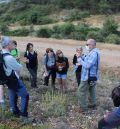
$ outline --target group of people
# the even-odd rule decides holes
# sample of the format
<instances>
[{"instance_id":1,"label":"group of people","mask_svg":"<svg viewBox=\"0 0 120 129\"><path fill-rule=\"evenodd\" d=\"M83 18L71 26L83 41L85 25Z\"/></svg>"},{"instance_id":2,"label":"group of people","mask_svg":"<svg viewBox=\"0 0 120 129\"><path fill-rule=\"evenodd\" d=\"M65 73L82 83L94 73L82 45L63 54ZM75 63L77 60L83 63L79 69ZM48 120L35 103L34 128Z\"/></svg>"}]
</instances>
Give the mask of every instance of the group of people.
<instances>
[{"instance_id":1,"label":"group of people","mask_svg":"<svg viewBox=\"0 0 120 129\"><path fill-rule=\"evenodd\" d=\"M83 49L84 48L80 47L76 49L76 53L73 58L73 64L77 82L78 88L78 92L79 110L81 113L86 111L90 108L94 108L97 106L96 103L96 83L99 78L100 58L100 54L99 49L96 48L96 41L93 39L88 39L86 43L86 48L88 52L87 54L83 54ZM6 36L2 38L1 43L2 48L1 52L3 56L4 64L3 68L7 77L7 82L4 83L8 86L9 93L10 107L12 111L13 114L18 117L21 117L22 121L32 121L28 116L28 110L29 94L26 88L26 86L21 78L20 72L22 68L20 54L19 50L17 48L17 42ZM64 56L63 52L61 50L57 50L55 54L54 50L51 48L47 48L45 53L44 56L43 60L44 74L43 72L44 80L44 85L48 86L50 77L51 77L51 86L54 91L56 89L55 85L55 81L57 77L60 90L65 93L67 89L67 84L66 82L67 78L67 74L69 67L69 63L68 58ZM25 63L28 70L30 74L31 86L31 87L36 88L37 88L37 77L38 61L37 52L33 50L35 49L32 47L34 47L32 43L28 43L26 49L24 56L23 62ZM119 107L115 112L115 113L100 120L98 126L99 129L111 129L120 125L120 119L119 112ZM3 98L1 97L3 93L1 89L2 85L5 85L2 83L0 83L0 104L3 100ZM18 97L21 97L21 110L18 108L17 103ZM88 104L88 92L89 94L89 103L91 104Z\"/></svg>"}]
</instances>

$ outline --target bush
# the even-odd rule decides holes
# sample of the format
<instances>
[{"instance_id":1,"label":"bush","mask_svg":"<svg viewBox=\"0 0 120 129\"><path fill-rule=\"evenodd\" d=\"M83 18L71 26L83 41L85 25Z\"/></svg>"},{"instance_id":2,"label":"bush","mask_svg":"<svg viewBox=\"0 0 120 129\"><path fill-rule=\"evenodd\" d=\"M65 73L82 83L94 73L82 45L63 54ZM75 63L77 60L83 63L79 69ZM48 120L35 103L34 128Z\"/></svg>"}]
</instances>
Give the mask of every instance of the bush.
<instances>
[{"instance_id":1,"label":"bush","mask_svg":"<svg viewBox=\"0 0 120 129\"><path fill-rule=\"evenodd\" d=\"M55 93L51 92L48 92L42 96L42 98L41 107L44 112L44 114L46 117L53 116L57 117L58 116L62 116L66 114L67 110L67 99L66 95L63 94L59 92Z\"/></svg>"},{"instance_id":2,"label":"bush","mask_svg":"<svg viewBox=\"0 0 120 129\"><path fill-rule=\"evenodd\" d=\"M45 17L38 17L37 22L37 24L43 25L46 24L54 23L55 21L47 16L43 16Z\"/></svg>"},{"instance_id":3,"label":"bush","mask_svg":"<svg viewBox=\"0 0 120 129\"><path fill-rule=\"evenodd\" d=\"M75 31L73 30L75 29L73 24L69 23L65 23L65 24L59 26L60 32L63 36L68 36L71 32Z\"/></svg>"},{"instance_id":4,"label":"bush","mask_svg":"<svg viewBox=\"0 0 120 129\"><path fill-rule=\"evenodd\" d=\"M9 30L8 26L5 24L1 24L0 27L0 32L2 32L4 34L8 32Z\"/></svg>"},{"instance_id":5,"label":"bush","mask_svg":"<svg viewBox=\"0 0 120 129\"><path fill-rule=\"evenodd\" d=\"M63 36L60 34L54 33L56 34L51 35L51 38L62 39L63 39Z\"/></svg>"},{"instance_id":6,"label":"bush","mask_svg":"<svg viewBox=\"0 0 120 129\"><path fill-rule=\"evenodd\" d=\"M51 37L52 31L52 30L46 27L44 28L42 28L37 31L37 36L40 37L48 38Z\"/></svg>"},{"instance_id":7,"label":"bush","mask_svg":"<svg viewBox=\"0 0 120 129\"><path fill-rule=\"evenodd\" d=\"M89 31L89 25L83 23L83 24L76 25L75 27L75 31L78 32L82 33L83 35L87 35Z\"/></svg>"},{"instance_id":8,"label":"bush","mask_svg":"<svg viewBox=\"0 0 120 129\"><path fill-rule=\"evenodd\" d=\"M101 0L99 4L98 3L99 8L99 12L105 14L109 12L110 6L107 0Z\"/></svg>"},{"instance_id":9,"label":"bush","mask_svg":"<svg viewBox=\"0 0 120 129\"><path fill-rule=\"evenodd\" d=\"M87 11L82 11L75 9L76 10L72 10L70 14L65 20L66 21L70 21L79 20L86 17L90 16L90 13Z\"/></svg>"},{"instance_id":10,"label":"bush","mask_svg":"<svg viewBox=\"0 0 120 129\"><path fill-rule=\"evenodd\" d=\"M86 39L86 35L82 34L84 33L78 32L72 32L70 35L71 40L72 39L79 40L85 40Z\"/></svg>"},{"instance_id":11,"label":"bush","mask_svg":"<svg viewBox=\"0 0 120 129\"><path fill-rule=\"evenodd\" d=\"M105 42L111 43L120 44L120 37L118 35L114 34L111 34L107 36L105 40Z\"/></svg>"},{"instance_id":12,"label":"bush","mask_svg":"<svg viewBox=\"0 0 120 129\"><path fill-rule=\"evenodd\" d=\"M104 36L108 36L110 34L115 33L113 34L117 33L117 30L119 26L117 22L112 18L108 18L108 20L107 18L103 24L102 32Z\"/></svg>"},{"instance_id":13,"label":"bush","mask_svg":"<svg viewBox=\"0 0 120 129\"><path fill-rule=\"evenodd\" d=\"M98 31L92 31L88 32L86 39L92 38L99 42L103 42L104 40L104 38L102 34Z\"/></svg>"},{"instance_id":14,"label":"bush","mask_svg":"<svg viewBox=\"0 0 120 129\"><path fill-rule=\"evenodd\" d=\"M29 34L29 30L25 28L21 28L23 29L19 29L7 32L7 35L12 36L28 36Z\"/></svg>"}]
</instances>

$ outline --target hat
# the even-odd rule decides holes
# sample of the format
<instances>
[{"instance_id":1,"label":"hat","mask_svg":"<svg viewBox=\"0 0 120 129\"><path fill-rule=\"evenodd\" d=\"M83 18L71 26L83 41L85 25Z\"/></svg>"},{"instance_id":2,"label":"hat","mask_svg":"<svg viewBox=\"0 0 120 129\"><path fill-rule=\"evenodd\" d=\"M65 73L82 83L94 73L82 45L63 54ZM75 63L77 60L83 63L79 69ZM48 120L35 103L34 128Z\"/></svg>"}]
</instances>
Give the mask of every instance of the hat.
<instances>
[{"instance_id":1,"label":"hat","mask_svg":"<svg viewBox=\"0 0 120 129\"><path fill-rule=\"evenodd\" d=\"M11 42L12 44L12 39L9 37L6 36L2 38L1 45L3 47L8 46Z\"/></svg>"}]
</instances>

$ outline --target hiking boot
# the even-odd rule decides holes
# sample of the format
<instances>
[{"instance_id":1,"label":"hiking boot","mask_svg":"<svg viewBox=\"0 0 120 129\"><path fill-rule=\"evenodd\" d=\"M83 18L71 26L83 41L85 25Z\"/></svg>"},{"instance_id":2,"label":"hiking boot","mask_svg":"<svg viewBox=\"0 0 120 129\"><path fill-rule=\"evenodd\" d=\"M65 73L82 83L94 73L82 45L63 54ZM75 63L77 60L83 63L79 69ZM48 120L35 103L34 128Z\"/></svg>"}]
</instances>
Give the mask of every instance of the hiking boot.
<instances>
[{"instance_id":1,"label":"hiking boot","mask_svg":"<svg viewBox=\"0 0 120 129\"><path fill-rule=\"evenodd\" d=\"M22 123L23 124L30 124L35 120L33 118L22 116L20 116L20 120Z\"/></svg>"},{"instance_id":2,"label":"hiking boot","mask_svg":"<svg viewBox=\"0 0 120 129\"><path fill-rule=\"evenodd\" d=\"M17 111L13 111L11 112L13 117L19 118L21 113L19 110Z\"/></svg>"}]
</instances>

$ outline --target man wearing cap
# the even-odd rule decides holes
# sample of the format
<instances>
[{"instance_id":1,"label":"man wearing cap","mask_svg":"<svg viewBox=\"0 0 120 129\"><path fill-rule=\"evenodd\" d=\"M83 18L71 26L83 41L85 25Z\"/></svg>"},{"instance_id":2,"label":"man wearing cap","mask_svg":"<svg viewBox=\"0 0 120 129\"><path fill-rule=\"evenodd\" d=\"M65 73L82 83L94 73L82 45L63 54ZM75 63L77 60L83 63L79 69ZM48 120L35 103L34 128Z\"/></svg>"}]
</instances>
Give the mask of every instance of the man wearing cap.
<instances>
[{"instance_id":1,"label":"man wearing cap","mask_svg":"<svg viewBox=\"0 0 120 129\"><path fill-rule=\"evenodd\" d=\"M9 91L9 96L10 104L12 111L12 113L16 116L21 116L21 119L24 121L28 120L28 111L27 113L28 107L29 95L26 89L26 87L21 79L20 80L19 74L22 68L22 65L18 63L14 57L12 55L11 57L10 51L14 49L15 47L13 42L10 37L3 37L2 40L1 44L2 46L2 50L3 58L5 62L5 64L4 68L7 78L8 76L7 80L8 80L7 84ZM21 97L21 109L20 111L17 105L17 98L20 97ZM4 54L9 53L6 55Z\"/></svg>"},{"instance_id":2,"label":"man wearing cap","mask_svg":"<svg viewBox=\"0 0 120 129\"><path fill-rule=\"evenodd\" d=\"M79 64L83 65L82 66L82 68L81 83L78 89L78 94L80 107L79 110L80 112L85 111L89 108L95 108L96 106L96 81L98 80L99 74L100 58L100 53L98 49L96 47L96 41L93 39L88 39L86 44L89 51L89 52L84 58L84 59L80 57L77 59ZM89 94L90 105L87 104L87 98Z\"/></svg>"}]
</instances>

